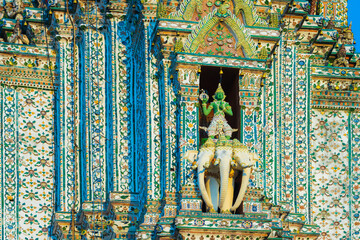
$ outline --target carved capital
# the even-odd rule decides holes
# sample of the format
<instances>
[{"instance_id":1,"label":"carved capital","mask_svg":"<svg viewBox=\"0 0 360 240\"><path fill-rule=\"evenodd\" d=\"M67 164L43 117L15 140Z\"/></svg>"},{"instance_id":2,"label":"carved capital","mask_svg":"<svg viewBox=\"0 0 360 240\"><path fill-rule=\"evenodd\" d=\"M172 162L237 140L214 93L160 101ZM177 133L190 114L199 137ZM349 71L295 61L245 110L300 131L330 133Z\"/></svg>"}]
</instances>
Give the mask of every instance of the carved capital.
<instances>
[{"instance_id":1,"label":"carved capital","mask_svg":"<svg viewBox=\"0 0 360 240\"><path fill-rule=\"evenodd\" d=\"M157 2L155 1L150 1L143 4L143 8L142 12L146 20L155 20L155 19L157 16Z\"/></svg>"},{"instance_id":2,"label":"carved capital","mask_svg":"<svg viewBox=\"0 0 360 240\"><path fill-rule=\"evenodd\" d=\"M201 66L199 65L195 65L179 64L176 68L178 71L178 79L181 85L190 85L195 87L199 86L200 76L201 70Z\"/></svg>"},{"instance_id":3,"label":"carved capital","mask_svg":"<svg viewBox=\"0 0 360 240\"><path fill-rule=\"evenodd\" d=\"M113 1L108 4L108 10L111 15L111 17L115 18L119 20L125 15L127 14L128 8L128 3L125 1Z\"/></svg>"}]
</instances>

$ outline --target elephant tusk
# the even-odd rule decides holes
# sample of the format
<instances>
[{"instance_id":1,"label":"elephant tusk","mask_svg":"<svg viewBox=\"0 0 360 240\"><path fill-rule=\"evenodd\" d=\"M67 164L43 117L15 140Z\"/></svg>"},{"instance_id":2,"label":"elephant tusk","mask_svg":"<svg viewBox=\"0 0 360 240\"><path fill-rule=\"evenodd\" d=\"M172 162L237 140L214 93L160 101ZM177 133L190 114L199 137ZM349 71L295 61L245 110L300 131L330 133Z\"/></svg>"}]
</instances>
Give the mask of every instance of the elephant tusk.
<instances>
[{"instance_id":1,"label":"elephant tusk","mask_svg":"<svg viewBox=\"0 0 360 240\"><path fill-rule=\"evenodd\" d=\"M243 170L242 180L242 184L236 200L234 206L229 210L234 211L239 207L243 200L248 186L251 173L251 168L247 168Z\"/></svg>"},{"instance_id":2,"label":"elephant tusk","mask_svg":"<svg viewBox=\"0 0 360 240\"><path fill-rule=\"evenodd\" d=\"M206 205L211 209L213 206L211 199L207 191L205 184L205 175L206 169L203 167L214 158L215 147L209 147L208 148L204 148L200 150L198 157L197 165L198 165L197 169L198 177L198 181L201 194L204 200Z\"/></svg>"},{"instance_id":3,"label":"elephant tusk","mask_svg":"<svg viewBox=\"0 0 360 240\"><path fill-rule=\"evenodd\" d=\"M201 167L198 168L199 185L200 191L205 202L208 208L213 209L213 205L210 198L205 186L205 169L201 169Z\"/></svg>"}]
</instances>

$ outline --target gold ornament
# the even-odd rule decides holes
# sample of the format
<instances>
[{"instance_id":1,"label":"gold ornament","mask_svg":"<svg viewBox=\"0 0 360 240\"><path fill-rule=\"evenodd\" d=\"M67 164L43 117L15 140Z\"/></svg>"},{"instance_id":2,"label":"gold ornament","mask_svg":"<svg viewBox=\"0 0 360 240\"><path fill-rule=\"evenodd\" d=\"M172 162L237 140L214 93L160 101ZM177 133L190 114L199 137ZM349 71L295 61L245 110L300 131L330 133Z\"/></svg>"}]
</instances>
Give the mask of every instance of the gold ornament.
<instances>
[{"instance_id":1,"label":"gold ornament","mask_svg":"<svg viewBox=\"0 0 360 240\"><path fill-rule=\"evenodd\" d=\"M224 90L223 91L222 87L220 82L218 85L217 91L216 89L214 96L213 97L215 100L215 95L218 93L223 93L224 97L223 99L225 99L226 96Z\"/></svg>"}]
</instances>

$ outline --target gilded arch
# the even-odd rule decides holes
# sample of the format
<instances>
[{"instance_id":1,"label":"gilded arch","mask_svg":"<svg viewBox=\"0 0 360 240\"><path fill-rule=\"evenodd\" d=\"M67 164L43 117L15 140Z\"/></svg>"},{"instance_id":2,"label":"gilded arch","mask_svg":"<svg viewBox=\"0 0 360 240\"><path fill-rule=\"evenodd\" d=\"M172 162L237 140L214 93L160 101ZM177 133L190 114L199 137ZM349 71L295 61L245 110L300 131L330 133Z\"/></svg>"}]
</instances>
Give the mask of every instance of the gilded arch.
<instances>
[{"instance_id":1,"label":"gilded arch","mask_svg":"<svg viewBox=\"0 0 360 240\"><path fill-rule=\"evenodd\" d=\"M187 39L184 48L185 51L191 53L197 53L200 45L205 43L205 38L209 32L220 24L226 25L226 26L235 39L235 46L233 50L232 50L236 57L235 52L241 51L243 50L245 57L251 57L255 55L256 49L255 44L247 30L239 19L227 9L226 13L227 17L224 18L217 15L217 10L215 10L201 21L198 26Z\"/></svg>"}]
</instances>

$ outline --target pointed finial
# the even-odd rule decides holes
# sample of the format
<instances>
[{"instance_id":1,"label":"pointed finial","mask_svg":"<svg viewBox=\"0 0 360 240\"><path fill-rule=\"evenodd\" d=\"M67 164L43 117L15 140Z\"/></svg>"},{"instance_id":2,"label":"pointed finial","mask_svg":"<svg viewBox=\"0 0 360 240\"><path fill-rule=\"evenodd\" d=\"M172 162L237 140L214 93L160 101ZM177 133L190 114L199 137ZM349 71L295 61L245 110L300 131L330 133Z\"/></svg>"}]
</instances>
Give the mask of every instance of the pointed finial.
<instances>
[{"instance_id":1,"label":"pointed finial","mask_svg":"<svg viewBox=\"0 0 360 240\"><path fill-rule=\"evenodd\" d=\"M223 93L225 92L223 90L220 82L218 85L217 91L216 89L215 94L220 92Z\"/></svg>"}]
</instances>

